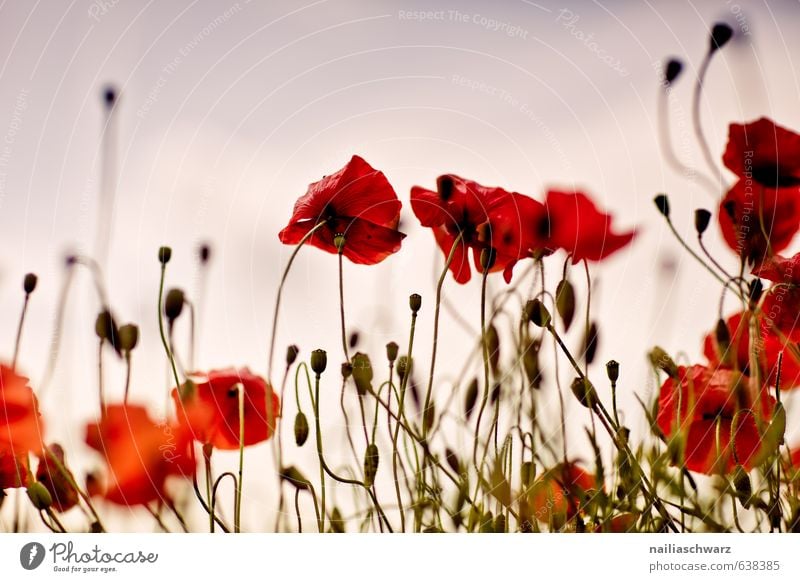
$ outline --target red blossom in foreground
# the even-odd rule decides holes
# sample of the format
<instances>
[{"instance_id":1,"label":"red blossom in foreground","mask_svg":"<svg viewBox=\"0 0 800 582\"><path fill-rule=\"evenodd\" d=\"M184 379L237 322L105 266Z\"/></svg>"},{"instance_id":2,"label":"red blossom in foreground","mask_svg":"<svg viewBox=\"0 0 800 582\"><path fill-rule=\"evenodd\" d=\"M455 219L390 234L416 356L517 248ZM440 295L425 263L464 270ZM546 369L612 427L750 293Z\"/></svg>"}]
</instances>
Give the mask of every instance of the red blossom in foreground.
<instances>
[{"instance_id":1,"label":"red blossom in foreground","mask_svg":"<svg viewBox=\"0 0 800 582\"><path fill-rule=\"evenodd\" d=\"M740 312L729 317L726 321L730 343L727 349L719 345L715 332L709 333L704 340L704 354L711 367L730 367L749 375L750 371L750 328L751 312ZM800 357L793 352L789 340L782 340L763 326L758 326L760 344L758 345L761 376L766 385L775 386L778 376L779 355L783 353L780 369L780 388L786 390L800 386Z\"/></svg>"},{"instance_id":2,"label":"red blossom in foreground","mask_svg":"<svg viewBox=\"0 0 800 582\"><path fill-rule=\"evenodd\" d=\"M669 378L662 384L658 405L657 423L662 432L670 439L685 438L684 464L689 470L706 474L729 473L738 463L748 468L761 447L761 436L756 422L768 420L775 402L765 389L754 395L748 377L728 369L714 369L699 365L688 367L678 367L678 379Z\"/></svg>"},{"instance_id":3,"label":"red blossom in foreground","mask_svg":"<svg viewBox=\"0 0 800 582\"><path fill-rule=\"evenodd\" d=\"M766 330L781 334L786 338L795 342L800 341L800 253L789 259L779 256L772 257L766 261L758 268L753 270L753 274L774 283L767 291L763 302L764 326Z\"/></svg>"},{"instance_id":4,"label":"red blossom in foreground","mask_svg":"<svg viewBox=\"0 0 800 582\"><path fill-rule=\"evenodd\" d=\"M595 475L586 471L573 462L559 464L536 479L530 493L529 502L534 517L540 522L552 524L554 528L559 529L578 514L581 509L593 496L599 488Z\"/></svg>"},{"instance_id":5,"label":"red blossom in foreground","mask_svg":"<svg viewBox=\"0 0 800 582\"><path fill-rule=\"evenodd\" d=\"M320 223L325 222L308 239L306 243L336 255L339 251L334 242L335 235L344 235L343 255L355 263L369 265L380 262L390 255L400 250L401 242L405 236L397 230L400 214L401 204L394 190L382 172L376 170L359 156L353 156L346 166L337 172L311 184L305 194L297 200L289 223L279 234L280 241L285 244L297 244Z\"/></svg>"},{"instance_id":6,"label":"red blossom in foreground","mask_svg":"<svg viewBox=\"0 0 800 582\"><path fill-rule=\"evenodd\" d=\"M144 407L132 405L109 405L99 422L87 425L86 443L102 455L107 465L109 474L105 497L112 502L124 505L139 505L166 498L165 485L168 477L173 476L187 477L193 475L196 467L195 459L190 455L191 437L183 426L154 422Z\"/></svg>"},{"instance_id":7,"label":"red blossom in foreground","mask_svg":"<svg viewBox=\"0 0 800 582\"><path fill-rule=\"evenodd\" d=\"M38 408L38 402L32 390L28 385L28 379L19 375L9 367L0 363L0 451L11 452L19 456L23 453L32 452L36 453L42 450L43 425Z\"/></svg>"},{"instance_id":8,"label":"red blossom in foreground","mask_svg":"<svg viewBox=\"0 0 800 582\"><path fill-rule=\"evenodd\" d=\"M777 125L766 117L747 124L731 124L729 128L729 138L723 157L724 164L739 178L720 203L719 220L724 238L729 247L754 264L786 248L800 228L800 135Z\"/></svg>"},{"instance_id":9,"label":"red blossom in foreground","mask_svg":"<svg viewBox=\"0 0 800 582\"><path fill-rule=\"evenodd\" d=\"M546 246L551 249L561 248L571 255L573 265L583 260L599 261L626 246L632 241L636 234L634 230L618 233L612 230L612 217L600 211L589 197L581 192L569 193L550 189L547 193L544 207L546 212L542 220L538 223L537 228L540 238L546 240Z\"/></svg>"},{"instance_id":10,"label":"red blossom in foreground","mask_svg":"<svg viewBox=\"0 0 800 582\"><path fill-rule=\"evenodd\" d=\"M66 466L64 450L60 445L54 444L47 447L48 451L40 459L36 474L38 480L51 495L53 506L58 512L65 512L77 505L79 498L77 492L70 482L75 482L74 477ZM61 467L67 471L69 478L62 472ZM59 463L52 459L50 455L55 456Z\"/></svg>"},{"instance_id":11,"label":"red blossom in foreground","mask_svg":"<svg viewBox=\"0 0 800 582\"><path fill-rule=\"evenodd\" d=\"M0 449L0 491L11 488L26 487L30 477L30 470L28 464L28 453L18 456L9 451ZM0 493L1 498L3 493Z\"/></svg>"},{"instance_id":12,"label":"red blossom in foreground","mask_svg":"<svg viewBox=\"0 0 800 582\"><path fill-rule=\"evenodd\" d=\"M279 398L270 385L262 378L252 373L246 367L238 370L231 368L211 372L201 377L202 381L184 384L181 390L173 389L172 396L178 410L180 422L187 427L196 441L224 450L239 449L240 430L239 389L244 391L244 447L268 440L274 432L280 411Z\"/></svg>"},{"instance_id":13,"label":"red blossom in foreground","mask_svg":"<svg viewBox=\"0 0 800 582\"><path fill-rule=\"evenodd\" d=\"M436 241L445 257L449 256L457 239L461 236L459 243L455 248L450 269L456 281L463 284L469 281L471 274L467 251L472 250L474 263L478 272L483 272L480 255L484 249L493 249L495 257L490 271L503 271L506 282L510 282L514 265L520 260L530 256L536 246L535 233L530 226L540 219L543 213L542 205L528 196L495 187L488 187L449 173L437 178L437 192L414 186L411 191L411 207L422 225L432 229Z\"/></svg>"}]
</instances>

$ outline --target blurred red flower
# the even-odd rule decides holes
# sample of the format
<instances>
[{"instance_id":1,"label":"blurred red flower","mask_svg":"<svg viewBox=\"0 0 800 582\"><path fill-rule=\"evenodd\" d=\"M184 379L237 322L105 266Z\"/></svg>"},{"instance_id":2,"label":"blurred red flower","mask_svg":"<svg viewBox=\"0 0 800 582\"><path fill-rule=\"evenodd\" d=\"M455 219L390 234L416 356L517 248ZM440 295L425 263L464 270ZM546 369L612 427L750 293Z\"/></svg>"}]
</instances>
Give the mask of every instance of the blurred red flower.
<instances>
[{"instance_id":1,"label":"blurred red flower","mask_svg":"<svg viewBox=\"0 0 800 582\"><path fill-rule=\"evenodd\" d=\"M751 312L739 312L729 317L726 321L730 343L727 349L719 345L715 332L709 333L704 340L704 353L711 367L730 367L749 375L750 359L749 325L752 316ZM766 385L775 386L777 380L779 355L783 353L780 370L780 388L786 390L800 386L800 358L793 352L788 339L782 340L763 326L758 327L760 343L758 347L762 379Z\"/></svg>"},{"instance_id":2,"label":"blurred red flower","mask_svg":"<svg viewBox=\"0 0 800 582\"><path fill-rule=\"evenodd\" d=\"M17 455L28 452L39 453L42 449L43 424L38 409L38 402L32 390L28 385L28 379L19 375L10 367L0 364L0 451L12 452Z\"/></svg>"},{"instance_id":3,"label":"blurred red flower","mask_svg":"<svg viewBox=\"0 0 800 582\"><path fill-rule=\"evenodd\" d=\"M800 253L789 259L779 256L775 256L768 259L757 268L753 270L753 274L774 283L766 292L762 305L763 317L763 324L765 329L782 335L795 342L800 341Z\"/></svg>"},{"instance_id":4,"label":"blurred red flower","mask_svg":"<svg viewBox=\"0 0 800 582\"><path fill-rule=\"evenodd\" d=\"M359 156L354 156L343 169L310 185L306 194L297 200L290 222L279 234L280 241L285 244L296 244L321 222L325 223L312 234L306 243L331 253L339 254L333 238L339 233L345 237L343 255L355 263L369 265L377 263L399 250L404 236L397 229L402 205L392 187L382 172L376 170Z\"/></svg>"},{"instance_id":5,"label":"blurred red flower","mask_svg":"<svg viewBox=\"0 0 800 582\"><path fill-rule=\"evenodd\" d=\"M0 449L0 491L11 488L26 487L30 477L29 462L27 453L16 455L12 451Z\"/></svg>"},{"instance_id":6,"label":"blurred red flower","mask_svg":"<svg viewBox=\"0 0 800 582\"><path fill-rule=\"evenodd\" d=\"M198 442L209 444L218 449L229 450L238 449L240 438L239 388L244 391L244 447L269 439L274 432L280 411L279 398L270 385L262 378L243 368L238 370L231 368L212 372L200 377L203 381L184 384L180 391L174 388L172 395L178 410L180 422L188 427L193 436Z\"/></svg>"},{"instance_id":7,"label":"blurred red flower","mask_svg":"<svg viewBox=\"0 0 800 582\"><path fill-rule=\"evenodd\" d=\"M747 469L751 468L750 463L761 447L761 439L756 420L769 420L775 401L765 389L755 394L748 377L729 369L714 369L699 365L689 367L678 367L678 380L669 377L662 385L658 405L657 423L662 432L670 439L685 438L684 462L687 468L692 471L708 474L731 472L737 461Z\"/></svg>"},{"instance_id":8,"label":"blurred red flower","mask_svg":"<svg viewBox=\"0 0 800 582\"><path fill-rule=\"evenodd\" d=\"M57 444L53 444L47 447L49 452L42 455L36 473L37 479L51 495L53 503L53 508L60 512L64 512L77 505L79 499L78 494L68 478L64 475L59 466L49 455L54 455L61 465L69 474L74 483L74 477L67 467L63 448Z\"/></svg>"},{"instance_id":9,"label":"blurred red flower","mask_svg":"<svg viewBox=\"0 0 800 582\"><path fill-rule=\"evenodd\" d=\"M191 436L183 426L164 423L158 423L151 419L146 409L140 406L116 404L107 406L106 411L99 422L87 426L86 441L89 446L99 452L105 459L109 472L109 480L105 495L110 501L125 505L143 504L166 498L165 485L167 478L171 476L187 477L193 475L196 467L194 458L190 454Z\"/></svg>"},{"instance_id":10,"label":"blurred red flower","mask_svg":"<svg viewBox=\"0 0 800 582\"><path fill-rule=\"evenodd\" d=\"M534 517L541 522L552 524L554 528L559 529L578 514L582 507L586 505L597 491L602 488L602 484L598 484L594 475L586 471L573 462L560 463L537 478L530 492L529 501Z\"/></svg>"},{"instance_id":11,"label":"blurred red flower","mask_svg":"<svg viewBox=\"0 0 800 582\"><path fill-rule=\"evenodd\" d=\"M461 239L455 250L450 269L456 281L462 284L470 281L471 275L467 250L472 249L474 262L478 272L483 272L480 256L483 249L494 249L494 262L489 271L503 271L505 280L510 282L513 267L519 260L530 256L537 243L535 233L529 226L538 222L544 210L540 203L527 196L497 187L488 187L452 174L447 174L437 178L437 192L416 186L411 189L411 207L422 226L431 228L438 245L447 258L460 233Z\"/></svg>"},{"instance_id":12,"label":"blurred red flower","mask_svg":"<svg viewBox=\"0 0 800 582\"><path fill-rule=\"evenodd\" d=\"M720 203L719 220L724 238L729 247L754 264L786 248L800 228L800 135L777 125L766 117L747 124L731 124L729 128L729 138L723 157L724 163L739 179Z\"/></svg>"},{"instance_id":13,"label":"blurred red flower","mask_svg":"<svg viewBox=\"0 0 800 582\"><path fill-rule=\"evenodd\" d=\"M546 241L546 246L553 250L560 248L571 254L573 265L583 260L600 261L630 243L636 235L635 230L619 233L612 231L612 217L600 211L589 197L580 191L571 193L554 190L548 190L544 206L545 212L536 227L539 237Z\"/></svg>"}]
</instances>

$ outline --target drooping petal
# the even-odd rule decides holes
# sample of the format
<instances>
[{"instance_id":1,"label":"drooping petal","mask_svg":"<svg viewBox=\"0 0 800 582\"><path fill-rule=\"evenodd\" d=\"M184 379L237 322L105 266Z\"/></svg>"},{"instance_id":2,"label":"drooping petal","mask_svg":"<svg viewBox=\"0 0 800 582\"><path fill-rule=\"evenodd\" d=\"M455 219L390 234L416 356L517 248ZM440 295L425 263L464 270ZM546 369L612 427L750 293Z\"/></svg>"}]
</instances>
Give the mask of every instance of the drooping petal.
<instances>
[{"instance_id":1,"label":"drooping petal","mask_svg":"<svg viewBox=\"0 0 800 582\"><path fill-rule=\"evenodd\" d=\"M751 179L764 186L773 187L800 185L800 135L776 124L772 120L763 117L755 121L745 124L730 124L729 129L729 138L723 157L724 165L740 178Z\"/></svg>"}]
</instances>

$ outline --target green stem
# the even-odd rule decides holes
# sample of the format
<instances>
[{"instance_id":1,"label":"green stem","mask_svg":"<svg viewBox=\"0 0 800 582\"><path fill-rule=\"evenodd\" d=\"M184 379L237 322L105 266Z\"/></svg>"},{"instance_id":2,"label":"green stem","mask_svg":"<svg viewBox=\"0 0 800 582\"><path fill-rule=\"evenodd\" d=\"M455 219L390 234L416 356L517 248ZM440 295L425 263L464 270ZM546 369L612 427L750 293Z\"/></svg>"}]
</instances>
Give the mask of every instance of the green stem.
<instances>
[{"instance_id":1,"label":"green stem","mask_svg":"<svg viewBox=\"0 0 800 582\"><path fill-rule=\"evenodd\" d=\"M346 332L344 300L343 277L343 254L341 249L338 254L338 274L339 294L341 329L341 336L343 351L346 361L350 362L348 347L348 342Z\"/></svg>"},{"instance_id":2,"label":"green stem","mask_svg":"<svg viewBox=\"0 0 800 582\"><path fill-rule=\"evenodd\" d=\"M158 312L158 320L160 337L165 351L169 360L176 385L176 387L180 387L181 383L178 374L174 358L167 339L164 327L163 304L163 297L166 267L166 263L161 263L161 269L159 289Z\"/></svg>"},{"instance_id":3,"label":"green stem","mask_svg":"<svg viewBox=\"0 0 800 582\"><path fill-rule=\"evenodd\" d=\"M235 533L241 533L241 512L243 479L244 455L245 426L244 417L244 386L240 384L238 388L239 431L239 453L238 478L236 491L235 510L234 529Z\"/></svg>"}]
</instances>

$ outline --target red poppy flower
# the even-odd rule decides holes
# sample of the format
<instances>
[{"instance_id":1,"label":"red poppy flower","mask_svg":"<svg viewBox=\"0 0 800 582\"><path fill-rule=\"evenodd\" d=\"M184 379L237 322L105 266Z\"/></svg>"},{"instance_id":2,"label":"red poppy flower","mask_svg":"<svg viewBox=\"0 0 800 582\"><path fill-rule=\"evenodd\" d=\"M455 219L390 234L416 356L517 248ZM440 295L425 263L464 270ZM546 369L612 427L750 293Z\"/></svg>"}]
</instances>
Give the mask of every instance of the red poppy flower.
<instances>
[{"instance_id":1,"label":"red poppy flower","mask_svg":"<svg viewBox=\"0 0 800 582\"><path fill-rule=\"evenodd\" d=\"M0 450L12 451L17 454L30 451L35 453L41 451L43 446L42 440L43 426L39 413L37 400L32 390L28 385L28 379L15 373L10 367L0 364Z\"/></svg>"},{"instance_id":2,"label":"red poppy flower","mask_svg":"<svg viewBox=\"0 0 800 582\"><path fill-rule=\"evenodd\" d=\"M669 377L661 387L657 420L658 426L669 439L685 436L685 466L692 471L708 474L731 472L737 461L749 470L751 461L761 448L761 439L757 423L757 415L764 421L769 419L775 401L766 390L760 390L758 395L754 394L748 378L737 372L727 369L711 369L705 366L696 365L689 367L679 367L678 382ZM732 439L732 426L736 429Z\"/></svg>"},{"instance_id":3,"label":"red poppy flower","mask_svg":"<svg viewBox=\"0 0 800 582\"><path fill-rule=\"evenodd\" d=\"M506 282L510 281L513 267L520 259L531 256L532 250L537 246L534 233L528 226L539 220L543 212L542 205L529 197L497 187L488 187L449 173L437 178L437 192L414 186L411 191L411 206L422 226L431 228L438 245L447 258L460 234L460 242L456 248L449 268L457 282L462 284L470 281L471 275L467 251L472 248L476 270L483 272L480 256L484 249L494 249L495 255L491 271L503 271Z\"/></svg>"},{"instance_id":4,"label":"red poppy flower","mask_svg":"<svg viewBox=\"0 0 800 582\"><path fill-rule=\"evenodd\" d=\"M269 439L273 434L280 411L279 398L270 385L262 378L244 368L239 370L231 369L212 371L202 377L202 381L183 385L181 391L174 389L172 395L178 409L181 422L188 426L195 439L199 442L211 445L218 449L229 450L239 449L240 422L239 399L239 389L244 389L244 447ZM271 405L268 411L267 402Z\"/></svg>"},{"instance_id":5,"label":"red poppy flower","mask_svg":"<svg viewBox=\"0 0 800 582\"><path fill-rule=\"evenodd\" d=\"M760 266L753 270L753 274L774 283L766 292L762 307L765 329L780 334L795 342L800 341L800 253L789 259L779 256L771 257Z\"/></svg>"},{"instance_id":6,"label":"red poppy flower","mask_svg":"<svg viewBox=\"0 0 800 582\"><path fill-rule=\"evenodd\" d=\"M74 487L70 484L70 480L64 475L58 465L50 456L51 454L55 456L74 482L74 477L66 466L64 450L59 444L53 444L48 447L49 453L42 456L36 473L37 479L51 495L53 502L53 507L60 512L66 512L77 504L79 499L78 494Z\"/></svg>"},{"instance_id":7,"label":"red poppy flower","mask_svg":"<svg viewBox=\"0 0 800 582\"><path fill-rule=\"evenodd\" d=\"M559 464L538 477L531 490L529 501L535 518L544 523L552 524L554 528L560 529L580 512L581 508L586 505L600 488L594 475L586 471L573 462Z\"/></svg>"},{"instance_id":8,"label":"red poppy flower","mask_svg":"<svg viewBox=\"0 0 800 582\"><path fill-rule=\"evenodd\" d=\"M730 367L749 375L750 357L749 326L752 312L740 312L729 317L726 322L730 343L727 352L718 344L715 331L710 333L704 338L704 353L711 367ZM800 386L800 358L790 349L789 340L782 340L773 333L761 326L758 331L760 335L759 356L762 377L766 385L774 386L778 379L778 363L780 354L783 353L780 369L780 388L786 390Z\"/></svg>"},{"instance_id":9,"label":"red poppy flower","mask_svg":"<svg viewBox=\"0 0 800 582\"><path fill-rule=\"evenodd\" d=\"M800 187L793 187L778 188L762 185L751 179L739 179L721 201L718 215L723 237L729 247L752 264L758 264L766 258L786 248L790 243L800 227Z\"/></svg>"},{"instance_id":10,"label":"red poppy flower","mask_svg":"<svg viewBox=\"0 0 800 582\"><path fill-rule=\"evenodd\" d=\"M724 165L741 178L751 178L761 185L775 187L796 186L800 185L800 135L775 124L772 120L763 117L755 121L745 124L730 124L729 129L729 139L723 157Z\"/></svg>"},{"instance_id":11,"label":"red poppy flower","mask_svg":"<svg viewBox=\"0 0 800 582\"><path fill-rule=\"evenodd\" d=\"M543 219L537 225L538 234L547 241L548 249L562 249L571 255L573 265L583 260L600 261L630 243L636 235L635 231L616 233L612 231L612 217L600 211L589 197L580 191L572 193L550 190L547 194L544 207L546 212Z\"/></svg>"},{"instance_id":12,"label":"red poppy flower","mask_svg":"<svg viewBox=\"0 0 800 582\"><path fill-rule=\"evenodd\" d=\"M7 450L0 449L0 497L2 497L2 490L11 488L26 487L29 481L30 473L28 462L28 454L16 455Z\"/></svg>"},{"instance_id":13,"label":"red poppy flower","mask_svg":"<svg viewBox=\"0 0 800 582\"><path fill-rule=\"evenodd\" d=\"M144 407L132 405L109 405L99 422L87 425L86 443L103 456L108 466L109 480L105 495L108 500L122 505L136 505L166 498L165 485L167 478L171 476L189 477L193 474L196 467L194 459L190 454L191 436L183 426L157 422L153 421Z\"/></svg>"},{"instance_id":14,"label":"red poppy flower","mask_svg":"<svg viewBox=\"0 0 800 582\"><path fill-rule=\"evenodd\" d=\"M345 240L343 255L355 263L369 265L378 263L400 249L402 239L406 236L397 230L400 214L401 204L394 190L382 172L376 170L359 156L353 156L349 163L339 171L310 185L306 194L297 200L290 222L279 234L280 241L285 244L296 244L323 220L325 224L318 228L306 243L334 254L339 252L334 242L335 236L341 234Z\"/></svg>"}]
</instances>

